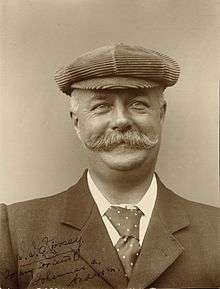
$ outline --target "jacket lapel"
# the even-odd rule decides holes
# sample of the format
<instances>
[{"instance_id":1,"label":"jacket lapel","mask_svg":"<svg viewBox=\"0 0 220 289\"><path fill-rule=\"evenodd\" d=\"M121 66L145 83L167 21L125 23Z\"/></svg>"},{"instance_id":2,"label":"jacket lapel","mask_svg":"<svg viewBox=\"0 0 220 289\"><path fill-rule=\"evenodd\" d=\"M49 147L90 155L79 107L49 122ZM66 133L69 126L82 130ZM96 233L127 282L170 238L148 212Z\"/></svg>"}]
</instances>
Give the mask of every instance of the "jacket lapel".
<instances>
[{"instance_id":1,"label":"jacket lapel","mask_svg":"<svg viewBox=\"0 0 220 289\"><path fill-rule=\"evenodd\" d=\"M66 203L64 207L64 212L62 222L63 223L79 230L79 235L81 238L80 256L91 268L113 288L122 288L127 286L127 282L124 275L124 271L115 248L113 246L107 231L97 207L89 191L86 174L86 171L83 176L79 181L67 194Z\"/></svg>"},{"instance_id":2,"label":"jacket lapel","mask_svg":"<svg viewBox=\"0 0 220 289\"><path fill-rule=\"evenodd\" d=\"M89 191L86 174L86 171L83 176L76 185L66 192L65 203L63 208L62 223L66 224L72 229L78 230L80 237L81 235L82 244L80 248L80 256L108 285L114 288L143 288L148 287L180 256L184 249L175 237L173 233L188 226L189 222L188 218L183 208L179 197L165 187L157 177L158 190L157 194L157 198L149 226L142 245L141 253L136 263L130 280L128 284L124 275L124 271L117 253L114 248L108 234L97 207Z\"/></svg>"},{"instance_id":3,"label":"jacket lapel","mask_svg":"<svg viewBox=\"0 0 220 289\"><path fill-rule=\"evenodd\" d=\"M142 246L141 252L135 265L128 287L131 288L144 288L149 286L180 256L184 249L177 239L174 237L173 233L188 226L190 224L187 216L183 209L178 197L172 192L167 189L160 181L157 176L158 191L157 194L157 198L151 219Z\"/></svg>"}]
</instances>

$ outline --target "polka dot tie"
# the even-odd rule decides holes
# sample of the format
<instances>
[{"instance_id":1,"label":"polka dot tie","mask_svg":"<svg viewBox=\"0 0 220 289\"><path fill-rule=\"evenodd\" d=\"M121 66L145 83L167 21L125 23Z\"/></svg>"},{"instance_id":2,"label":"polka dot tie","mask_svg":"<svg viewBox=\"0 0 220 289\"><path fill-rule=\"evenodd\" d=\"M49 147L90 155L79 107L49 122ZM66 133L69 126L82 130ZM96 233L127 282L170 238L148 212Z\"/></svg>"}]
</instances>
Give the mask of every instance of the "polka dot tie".
<instances>
[{"instance_id":1,"label":"polka dot tie","mask_svg":"<svg viewBox=\"0 0 220 289\"><path fill-rule=\"evenodd\" d=\"M143 214L141 210L136 207L129 209L116 206L111 206L106 212L105 214L109 220L118 232L121 237L115 246L118 253L120 259L124 267L125 275L130 278L132 271L134 265L138 257L140 251L139 236L139 229L140 219Z\"/></svg>"}]
</instances>

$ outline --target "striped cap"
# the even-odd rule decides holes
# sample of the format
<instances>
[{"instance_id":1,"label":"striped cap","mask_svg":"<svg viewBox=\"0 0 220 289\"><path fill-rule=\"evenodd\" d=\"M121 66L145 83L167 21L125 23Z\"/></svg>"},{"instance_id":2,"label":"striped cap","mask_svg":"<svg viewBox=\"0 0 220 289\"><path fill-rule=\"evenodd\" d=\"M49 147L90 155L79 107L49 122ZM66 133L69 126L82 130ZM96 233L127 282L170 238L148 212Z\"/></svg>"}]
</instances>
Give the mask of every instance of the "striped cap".
<instances>
[{"instance_id":1,"label":"striped cap","mask_svg":"<svg viewBox=\"0 0 220 289\"><path fill-rule=\"evenodd\" d=\"M73 88L92 89L105 89L128 88L148 88L158 86L166 87L174 85L178 79L180 70L178 64L171 58L159 52L136 46L131 46L123 44L117 44L115 45L102 47L84 54L77 58L69 65L63 67L56 71L55 75L55 79L61 91L70 96Z\"/></svg>"}]
</instances>

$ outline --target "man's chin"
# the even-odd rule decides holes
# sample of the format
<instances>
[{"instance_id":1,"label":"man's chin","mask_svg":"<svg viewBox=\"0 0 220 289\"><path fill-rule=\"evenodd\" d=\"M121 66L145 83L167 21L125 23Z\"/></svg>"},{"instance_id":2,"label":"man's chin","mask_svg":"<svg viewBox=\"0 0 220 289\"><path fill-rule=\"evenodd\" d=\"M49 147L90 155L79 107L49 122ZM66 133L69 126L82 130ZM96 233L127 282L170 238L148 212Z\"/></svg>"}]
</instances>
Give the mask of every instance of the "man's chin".
<instances>
[{"instance_id":1,"label":"man's chin","mask_svg":"<svg viewBox=\"0 0 220 289\"><path fill-rule=\"evenodd\" d=\"M130 164L118 163L109 163L107 164L110 169L117 171L122 171L120 172L124 171L124 172L133 170L141 166L139 165L141 164L134 163Z\"/></svg>"},{"instance_id":2,"label":"man's chin","mask_svg":"<svg viewBox=\"0 0 220 289\"><path fill-rule=\"evenodd\" d=\"M103 162L111 169L121 171L129 171L137 168L141 166L146 160L148 155L148 151L144 150L133 150L135 151L130 151L122 153L112 151L110 152L104 152L100 153L100 156Z\"/></svg>"}]
</instances>

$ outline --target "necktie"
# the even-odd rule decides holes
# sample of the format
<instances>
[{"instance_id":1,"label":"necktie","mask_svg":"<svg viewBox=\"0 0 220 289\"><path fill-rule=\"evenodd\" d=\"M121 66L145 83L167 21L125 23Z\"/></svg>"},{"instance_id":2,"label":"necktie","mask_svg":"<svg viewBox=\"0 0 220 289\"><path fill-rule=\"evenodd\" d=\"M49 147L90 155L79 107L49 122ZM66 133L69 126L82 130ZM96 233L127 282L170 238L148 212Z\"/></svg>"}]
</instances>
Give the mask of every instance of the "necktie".
<instances>
[{"instance_id":1,"label":"necktie","mask_svg":"<svg viewBox=\"0 0 220 289\"><path fill-rule=\"evenodd\" d=\"M136 261L140 251L139 236L139 229L140 219L143 214L142 211L135 207L133 209L129 209L116 206L111 206L106 212L105 214L109 220L118 232L121 237L115 246L117 250L120 259L124 267L126 277L130 278L132 271L134 265Z\"/></svg>"}]
</instances>

